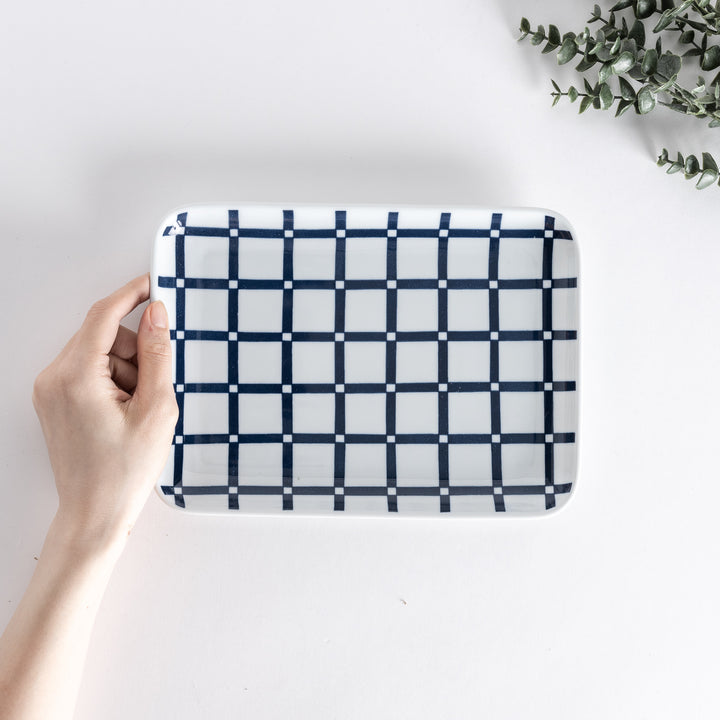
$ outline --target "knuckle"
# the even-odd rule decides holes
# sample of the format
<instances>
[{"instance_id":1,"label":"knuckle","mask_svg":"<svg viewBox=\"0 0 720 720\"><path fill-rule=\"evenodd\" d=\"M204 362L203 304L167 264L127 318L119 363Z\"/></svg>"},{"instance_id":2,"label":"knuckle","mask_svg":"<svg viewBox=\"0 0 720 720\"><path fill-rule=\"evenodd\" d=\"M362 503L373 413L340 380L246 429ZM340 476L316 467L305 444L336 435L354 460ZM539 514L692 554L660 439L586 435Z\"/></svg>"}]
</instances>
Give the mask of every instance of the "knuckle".
<instances>
[{"instance_id":1,"label":"knuckle","mask_svg":"<svg viewBox=\"0 0 720 720\"><path fill-rule=\"evenodd\" d=\"M148 427L156 428L170 426L174 428L179 417L179 409L175 398L174 393L163 393L154 397L149 407L144 414L144 422Z\"/></svg>"},{"instance_id":2,"label":"knuckle","mask_svg":"<svg viewBox=\"0 0 720 720\"><path fill-rule=\"evenodd\" d=\"M94 302L89 309L87 313L87 318L93 319L103 315L106 312L107 306L106 300L104 298Z\"/></svg>"},{"instance_id":3,"label":"knuckle","mask_svg":"<svg viewBox=\"0 0 720 720\"><path fill-rule=\"evenodd\" d=\"M165 362L171 356L171 348L169 343L159 340L154 340L149 343L144 352L144 355L152 361L161 362Z\"/></svg>"},{"instance_id":4,"label":"knuckle","mask_svg":"<svg viewBox=\"0 0 720 720\"><path fill-rule=\"evenodd\" d=\"M37 376L34 381L32 388L32 399L33 405L37 408L46 396L48 387L47 370L42 370Z\"/></svg>"}]
</instances>

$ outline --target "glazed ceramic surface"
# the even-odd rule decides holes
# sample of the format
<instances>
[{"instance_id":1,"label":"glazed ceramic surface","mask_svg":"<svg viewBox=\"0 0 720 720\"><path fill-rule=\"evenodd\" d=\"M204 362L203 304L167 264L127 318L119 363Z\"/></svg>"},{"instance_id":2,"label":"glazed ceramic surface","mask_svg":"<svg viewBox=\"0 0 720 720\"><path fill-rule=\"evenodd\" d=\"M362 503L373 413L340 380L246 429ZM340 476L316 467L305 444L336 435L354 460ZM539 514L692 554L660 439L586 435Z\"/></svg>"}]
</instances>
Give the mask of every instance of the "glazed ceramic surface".
<instances>
[{"instance_id":1,"label":"glazed ceramic surface","mask_svg":"<svg viewBox=\"0 0 720 720\"><path fill-rule=\"evenodd\" d=\"M170 315L174 381L180 413L169 461L158 483L158 492L172 506L198 512L247 513L480 515L547 512L567 502L575 482L577 450L578 314L577 248L565 218L548 210L518 209L223 204L190 206L172 213L160 226L153 249L152 298L164 301Z\"/></svg>"}]
</instances>

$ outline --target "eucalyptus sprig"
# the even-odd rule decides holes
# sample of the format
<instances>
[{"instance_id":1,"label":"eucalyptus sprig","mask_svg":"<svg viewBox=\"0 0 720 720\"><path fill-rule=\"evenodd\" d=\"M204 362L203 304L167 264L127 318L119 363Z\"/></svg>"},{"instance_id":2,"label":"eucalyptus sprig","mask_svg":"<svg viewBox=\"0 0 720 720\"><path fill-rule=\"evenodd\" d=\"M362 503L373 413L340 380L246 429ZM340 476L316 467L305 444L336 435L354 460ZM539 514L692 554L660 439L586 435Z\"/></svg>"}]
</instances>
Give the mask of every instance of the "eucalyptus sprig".
<instances>
[{"instance_id":1,"label":"eucalyptus sprig","mask_svg":"<svg viewBox=\"0 0 720 720\"><path fill-rule=\"evenodd\" d=\"M686 159L678 151L676 160L670 160L667 149L663 149L662 154L658 157L657 164L660 168L668 165L666 172L672 174L683 171L685 179L691 179L699 175L696 185L697 189L703 189L717 182L720 178L720 174L717 163L711 154L706 152L702 152L702 167L695 155L689 155Z\"/></svg>"},{"instance_id":2,"label":"eucalyptus sprig","mask_svg":"<svg viewBox=\"0 0 720 720\"><path fill-rule=\"evenodd\" d=\"M565 91L552 79L553 107L565 96L572 103L579 101L579 114L591 108L605 110L615 107L615 117L621 116L631 108L639 115L645 115L662 106L686 115L709 120L709 127L720 127L720 72L709 81L701 74L693 88L685 88L678 79L683 65L697 64L701 72L710 72L720 67L720 41L713 40L720 35L720 0L684 0L678 4L671 0L619 0L610 9L607 18L598 4L594 6L588 25L600 23L594 33L586 26L581 33L568 32L562 35L556 25L538 26L533 30L529 20L523 17L520 23L521 40L528 36L532 45L538 46L544 43L542 54L556 53L558 65L565 65L580 55L580 62L574 67L582 77L581 87L569 86ZM690 155L674 172L684 169L687 178L702 173L696 187L702 189L720 180L711 164L700 169L696 156ZM663 39L670 39L682 48L681 54L663 49ZM658 37L650 43L645 22L659 15L651 31ZM678 164L665 154L664 164L671 163L671 168ZM597 74L589 80L583 74L591 70ZM702 154L713 162L710 153Z\"/></svg>"}]
</instances>

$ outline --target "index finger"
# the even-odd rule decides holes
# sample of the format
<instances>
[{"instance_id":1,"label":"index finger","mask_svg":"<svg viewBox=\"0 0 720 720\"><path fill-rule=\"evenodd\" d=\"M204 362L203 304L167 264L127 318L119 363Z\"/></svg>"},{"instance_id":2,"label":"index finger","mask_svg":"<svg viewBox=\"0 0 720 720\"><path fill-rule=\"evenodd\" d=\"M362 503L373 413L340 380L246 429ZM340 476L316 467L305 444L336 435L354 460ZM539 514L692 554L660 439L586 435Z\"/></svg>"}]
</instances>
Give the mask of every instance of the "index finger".
<instances>
[{"instance_id":1,"label":"index finger","mask_svg":"<svg viewBox=\"0 0 720 720\"><path fill-rule=\"evenodd\" d=\"M117 336L121 320L141 303L149 299L150 291L150 277L148 272L129 282L108 296L94 303L88 312L79 333L83 340L91 350L107 353L111 350Z\"/></svg>"}]
</instances>

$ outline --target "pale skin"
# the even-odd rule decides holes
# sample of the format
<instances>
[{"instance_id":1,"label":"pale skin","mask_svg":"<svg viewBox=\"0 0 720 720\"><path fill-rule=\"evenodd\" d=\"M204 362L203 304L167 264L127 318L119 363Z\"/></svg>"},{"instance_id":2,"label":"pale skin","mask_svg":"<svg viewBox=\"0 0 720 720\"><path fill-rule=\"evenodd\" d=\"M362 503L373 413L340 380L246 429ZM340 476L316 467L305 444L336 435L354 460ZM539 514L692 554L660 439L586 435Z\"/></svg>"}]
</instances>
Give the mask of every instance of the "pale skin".
<instances>
[{"instance_id":1,"label":"pale skin","mask_svg":"<svg viewBox=\"0 0 720 720\"><path fill-rule=\"evenodd\" d=\"M167 314L161 302L150 303L142 315L137 334L119 324L124 317L149 297L149 277L146 273L92 306L82 325L55 360L36 379L31 397L45 437L60 502L29 585L0 640L0 719L5 720L69 720L73 715L92 627L109 578L136 521L168 457L178 413L171 377L171 349Z\"/></svg>"}]
</instances>

